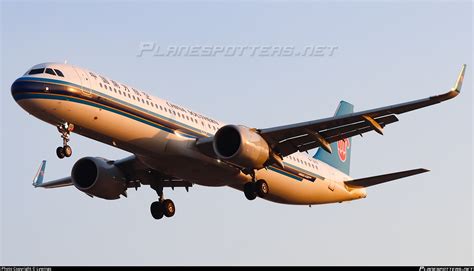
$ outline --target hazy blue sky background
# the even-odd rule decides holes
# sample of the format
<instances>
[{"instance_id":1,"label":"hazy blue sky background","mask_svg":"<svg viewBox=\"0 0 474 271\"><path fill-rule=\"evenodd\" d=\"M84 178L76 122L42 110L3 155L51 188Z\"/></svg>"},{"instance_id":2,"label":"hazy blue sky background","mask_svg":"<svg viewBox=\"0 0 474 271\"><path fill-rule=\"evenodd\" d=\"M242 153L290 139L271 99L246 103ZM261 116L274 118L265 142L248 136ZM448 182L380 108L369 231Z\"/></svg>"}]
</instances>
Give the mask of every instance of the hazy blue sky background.
<instances>
[{"instance_id":1,"label":"hazy blue sky background","mask_svg":"<svg viewBox=\"0 0 474 271\"><path fill-rule=\"evenodd\" d=\"M1 133L1 264L34 265L374 265L386 264L425 265L473 264L472 107L472 2L422 2L416 3L330 2L183 2L179 3L163 2L27 2L9 1L1 3L1 89L2 128ZM247 201L242 193L228 188L193 187L188 194L184 190L166 191L165 195L174 200L178 210L174 218L155 221L149 213L149 204L156 199L155 192L147 187L129 191L129 198L113 201L90 198L73 187L54 190L33 189L31 181L42 159L49 160L45 176L50 180L68 175L75 160L88 155L117 159L130 154L77 135L72 136L73 158L57 160L54 149L62 142L56 128L29 115L15 103L10 93L11 83L35 63L65 60L148 91L153 94L227 122L263 128L331 116L341 98L351 102L360 110L426 97L446 91L453 86L462 63L469 64L462 95L452 101L400 116L400 121L386 128L386 135L371 134L353 139L352 176L361 177L420 167L432 169L430 173L371 188L366 199L347 203L309 207L280 205L262 200ZM136 56L141 41L154 41L161 45L225 45L286 46L327 45L340 47L332 57L168 57Z\"/></svg>"}]
</instances>

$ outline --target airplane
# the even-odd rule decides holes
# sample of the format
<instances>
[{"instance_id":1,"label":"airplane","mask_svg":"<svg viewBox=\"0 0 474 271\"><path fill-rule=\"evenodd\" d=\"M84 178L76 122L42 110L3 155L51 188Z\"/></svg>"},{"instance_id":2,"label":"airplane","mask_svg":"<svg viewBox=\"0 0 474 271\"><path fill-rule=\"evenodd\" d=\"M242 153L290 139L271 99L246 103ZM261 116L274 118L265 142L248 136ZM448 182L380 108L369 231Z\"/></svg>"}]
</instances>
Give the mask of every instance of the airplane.
<instances>
[{"instance_id":1,"label":"airplane","mask_svg":"<svg viewBox=\"0 0 474 271\"><path fill-rule=\"evenodd\" d=\"M456 97L461 91L466 65L463 65L454 87L446 93L408 102L356 112L353 105L345 101L341 101L333 117L268 128L254 128L241 125L227 124L184 107L151 95L146 92L111 79L86 69L63 63L43 63L34 66L12 84L11 91L14 100L26 111L37 118L57 127L62 139L62 146L57 147L56 154L60 159L72 156L72 149L69 144L70 134L75 133L132 153L129 157L117 161L98 157L83 157L74 163L70 176L44 183L46 160L42 162L33 182L33 187L54 188L73 186L90 196L110 200L127 197L127 189L148 185L157 192L158 200L151 204L150 211L153 218L173 217L176 210L173 201L164 197L163 188L184 187L187 191L194 185L217 187L228 186L243 192L248 201L260 198L281 204L309 205L344 202L364 198L368 195L365 188L429 171L421 168L356 179L350 176L352 137L373 131L383 135L383 128L387 125L398 121L397 115L439 103ZM315 148L319 148L313 157L304 153Z\"/></svg>"}]
</instances>

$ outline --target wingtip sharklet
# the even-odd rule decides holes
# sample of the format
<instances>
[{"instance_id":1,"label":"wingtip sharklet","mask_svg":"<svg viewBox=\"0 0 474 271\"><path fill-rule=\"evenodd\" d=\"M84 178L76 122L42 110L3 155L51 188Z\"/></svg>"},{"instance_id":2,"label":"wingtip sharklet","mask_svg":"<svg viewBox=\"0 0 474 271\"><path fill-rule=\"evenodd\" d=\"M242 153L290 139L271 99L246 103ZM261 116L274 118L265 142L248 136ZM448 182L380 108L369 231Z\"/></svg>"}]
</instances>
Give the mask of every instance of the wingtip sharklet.
<instances>
[{"instance_id":1,"label":"wingtip sharklet","mask_svg":"<svg viewBox=\"0 0 474 271\"><path fill-rule=\"evenodd\" d=\"M466 68L467 64L463 64L461 70L457 79L454 87L452 88L446 93L440 95L429 97L432 99L434 99L438 101L438 102L442 102L456 97L457 96L458 96L461 91L462 85L464 78Z\"/></svg>"},{"instance_id":2,"label":"wingtip sharklet","mask_svg":"<svg viewBox=\"0 0 474 271\"><path fill-rule=\"evenodd\" d=\"M41 163L37 173L34 178L33 181L32 185L35 187L40 187L43 182L45 169L46 165L46 160L43 160Z\"/></svg>"},{"instance_id":3,"label":"wingtip sharklet","mask_svg":"<svg viewBox=\"0 0 474 271\"><path fill-rule=\"evenodd\" d=\"M459 75L455 85L452 91L459 93L461 92L462 84L464 79L465 71L467 65L465 64L463 64Z\"/></svg>"}]
</instances>

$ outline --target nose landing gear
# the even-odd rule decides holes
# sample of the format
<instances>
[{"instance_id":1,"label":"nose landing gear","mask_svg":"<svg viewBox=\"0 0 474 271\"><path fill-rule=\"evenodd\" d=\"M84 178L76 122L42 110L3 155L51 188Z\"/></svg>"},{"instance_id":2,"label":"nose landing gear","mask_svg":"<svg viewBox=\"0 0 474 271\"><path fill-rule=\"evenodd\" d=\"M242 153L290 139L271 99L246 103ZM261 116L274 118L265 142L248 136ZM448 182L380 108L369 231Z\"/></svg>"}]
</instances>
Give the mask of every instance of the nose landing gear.
<instances>
[{"instance_id":1,"label":"nose landing gear","mask_svg":"<svg viewBox=\"0 0 474 271\"><path fill-rule=\"evenodd\" d=\"M65 123L64 124L58 125L57 128L60 133L63 140L63 147L59 146L56 150L56 155L57 153L58 158L62 159L65 157L70 157L72 154L72 148L68 145L70 133L74 130L74 124Z\"/></svg>"}]
</instances>

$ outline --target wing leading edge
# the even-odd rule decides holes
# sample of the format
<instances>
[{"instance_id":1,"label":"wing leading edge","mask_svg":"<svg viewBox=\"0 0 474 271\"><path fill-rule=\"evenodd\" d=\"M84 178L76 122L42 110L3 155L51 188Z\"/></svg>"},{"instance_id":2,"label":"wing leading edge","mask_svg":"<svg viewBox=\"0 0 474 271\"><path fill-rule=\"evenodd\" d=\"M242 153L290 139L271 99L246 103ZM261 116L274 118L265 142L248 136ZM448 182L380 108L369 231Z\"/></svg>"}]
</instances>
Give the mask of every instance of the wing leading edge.
<instances>
[{"instance_id":1,"label":"wing leading edge","mask_svg":"<svg viewBox=\"0 0 474 271\"><path fill-rule=\"evenodd\" d=\"M398 121L397 115L439 103L454 98L460 93L465 73L466 65L464 64L458 77L455 85L451 90L446 93L426 98L393 105L334 117L311 121L259 130L262 137L269 142L275 152L282 156L286 156L297 151L304 151L318 147L323 147L329 143L337 141L374 130L380 134L383 134L383 127L391 123Z\"/></svg>"},{"instance_id":2,"label":"wing leading edge","mask_svg":"<svg viewBox=\"0 0 474 271\"><path fill-rule=\"evenodd\" d=\"M46 165L46 160L43 160L37 173L34 178L32 185L36 188L38 187L45 188L55 188L69 186L73 185L71 177L67 177L44 183L43 180L44 180L44 176Z\"/></svg>"},{"instance_id":3,"label":"wing leading edge","mask_svg":"<svg viewBox=\"0 0 474 271\"><path fill-rule=\"evenodd\" d=\"M169 187L173 189L176 187L184 187L187 191L194 185L191 182L164 175L149 168L140 162L138 160L135 155L134 155L115 161L111 162L120 169L125 175L128 181L127 186L137 188L142 184L151 185L158 183L162 187ZM46 160L43 160L33 180L32 185L36 188L56 188L69 186L73 185L72 177L70 176L58 179L52 181L44 182L44 177L46 165Z\"/></svg>"}]
</instances>

